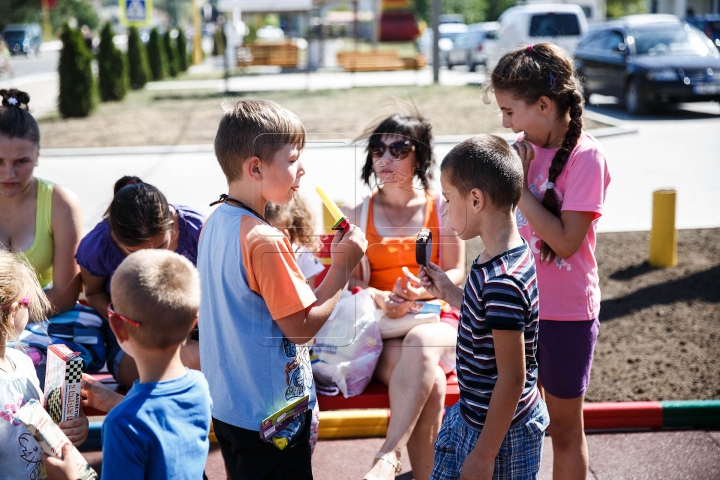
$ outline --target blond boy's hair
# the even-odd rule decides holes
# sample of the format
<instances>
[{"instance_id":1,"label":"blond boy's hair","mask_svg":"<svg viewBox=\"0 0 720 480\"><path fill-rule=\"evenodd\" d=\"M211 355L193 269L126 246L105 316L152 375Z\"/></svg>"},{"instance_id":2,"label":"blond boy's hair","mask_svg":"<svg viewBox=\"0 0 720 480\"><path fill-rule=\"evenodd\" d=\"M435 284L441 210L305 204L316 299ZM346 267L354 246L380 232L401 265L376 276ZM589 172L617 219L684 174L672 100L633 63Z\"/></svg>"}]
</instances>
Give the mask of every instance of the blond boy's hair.
<instances>
[{"instance_id":1,"label":"blond boy's hair","mask_svg":"<svg viewBox=\"0 0 720 480\"><path fill-rule=\"evenodd\" d=\"M263 161L270 161L276 153L288 144L296 145L300 151L304 148L306 135L305 128L295 114L273 102L262 100L241 100L233 105L224 103L223 108L225 112L221 120L214 142L215 154L228 182L241 179L244 161L255 155Z\"/></svg>"},{"instance_id":2,"label":"blond boy's hair","mask_svg":"<svg viewBox=\"0 0 720 480\"><path fill-rule=\"evenodd\" d=\"M51 303L47 298L39 282L37 275L25 258L11 253L0 247L0 306L5 307L0 309L0 345L4 345L10 340L14 339L15 332L9 321L9 306L20 301L27 296L30 302L28 306L29 321L43 321L52 309Z\"/></svg>"},{"instance_id":3,"label":"blond boy's hair","mask_svg":"<svg viewBox=\"0 0 720 480\"><path fill-rule=\"evenodd\" d=\"M114 310L119 314L139 322L139 327L129 326L126 331L141 346L148 349L162 349L181 344L185 341L197 317L200 301L200 282L197 270L189 260L174 252L166 250L145 249L133 253L126 258L117 269L111 281L111 290Z\"/></svg>"}]
</instances>

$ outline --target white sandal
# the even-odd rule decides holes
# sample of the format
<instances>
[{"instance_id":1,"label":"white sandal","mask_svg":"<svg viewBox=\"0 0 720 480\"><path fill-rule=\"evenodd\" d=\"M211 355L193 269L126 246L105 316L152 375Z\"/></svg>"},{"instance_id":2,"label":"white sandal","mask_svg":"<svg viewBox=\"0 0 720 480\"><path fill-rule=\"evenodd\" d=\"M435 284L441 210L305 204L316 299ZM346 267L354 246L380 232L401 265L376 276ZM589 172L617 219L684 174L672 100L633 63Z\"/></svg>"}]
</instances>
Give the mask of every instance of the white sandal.
<instances>
[{"instance_id":1,"label":"white sandal","mask_svg":"<svg viewBox=\"0 0 720 480\"><path fill-rule=\"evenodd\" d=\"M363 480L381 480L394 479L396 475L400 473L402 468L399 457L394 451L385 453L383 452L379 452L375 455L375 459L379 461L374 463L373 468L378 463L382 463L377 474L368 473L363 478Z\"/></svg>"}]
</instances>

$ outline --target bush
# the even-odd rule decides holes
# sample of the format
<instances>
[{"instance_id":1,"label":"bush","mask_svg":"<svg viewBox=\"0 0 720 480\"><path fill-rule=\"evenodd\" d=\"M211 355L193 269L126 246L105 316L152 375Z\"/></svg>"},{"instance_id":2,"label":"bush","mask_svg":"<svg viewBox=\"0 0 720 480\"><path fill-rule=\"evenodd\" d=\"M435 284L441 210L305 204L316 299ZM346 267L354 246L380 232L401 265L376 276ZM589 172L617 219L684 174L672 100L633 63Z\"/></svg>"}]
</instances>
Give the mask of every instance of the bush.
<instances>
[{"instance_id":1,"label":"bush","mask_svg":"<svg viewBox=\"0 0 720 480\"><path fill-rule=\"evenodd\" d=\"M212 54L215 56L221 56L225 54L226 40L226 36L223 30L223 25L219 24L216 28L213 35L213 39L214 41L213 46L213 50Z\"/></svg>"},{"instance_id":2,"label":"bush","mask_svg":"<svg viewBox=\"0 0 720 480\"><path fill-rule=\"evenodd\" d=\"M92 68L92 54L88 51L81 33L65 24L61 36L62 48L58 65L60 89L58 105L60 113L63 117L86 117L91 113L96 104L96 94Z\"/></svg>"},{"instance_id":3,"label":"bush","mask_svg":"<svg viewBox=\"0 0 720 480\"><path fill-rule=\"evenodd\" d=\"M178 63L177 54L173 45L172 40L170 35L170 31L165 33L163 39L163 43L165 54L167 61L167 71L171 77L177 76L178 70Z\"/></svg>"},{"instance_id":4,"label":"bush","mask_svg":"<svg viewBox=\"0 0 720 480\"><path fill-rule=\"evenodd\" d=\"M130 87L135 90L140 89L146 84L150 77L151 73L146 50L140 39L139 33L136 27L131 27L129 32L127 57L129 74Z\"/></svg>"},{"instance_id":5,"label":"bush","mask_svg":"<svg viewBox=\"0 0 720 480\"><path fill-rule=\"evenodd\" d=\"M151 32L148 47L148 59L153 80L161 80L166 76L167 70L167 64L164 46L161 43L160 35L155 27Z\"/></svg>"},{"instance_id":6,"label":"bush","mask_svg":"<svg viewBox=\"0 0 720 480\"><path fill-rule=\"evenodd\" d=\"M177 43L177 52L178 68L180 72L184 72L188 69L189 63L189 58L187 50L187 42L183 30L179 28L178 32Z\"/></svg>"},{"instance_id":7,"label":"bush","mask_svg":"<svg viewBox=\"0 0 720 480\"><path fill-rule=\"evenodd\" d=\"M98 82L101 101L118 101L123 99L127 92L128 83L127 64L124 56L117 47L113 44L113 32L109 21L103 28L97 56L99 77Z\"/></svg>"}]
</instances>

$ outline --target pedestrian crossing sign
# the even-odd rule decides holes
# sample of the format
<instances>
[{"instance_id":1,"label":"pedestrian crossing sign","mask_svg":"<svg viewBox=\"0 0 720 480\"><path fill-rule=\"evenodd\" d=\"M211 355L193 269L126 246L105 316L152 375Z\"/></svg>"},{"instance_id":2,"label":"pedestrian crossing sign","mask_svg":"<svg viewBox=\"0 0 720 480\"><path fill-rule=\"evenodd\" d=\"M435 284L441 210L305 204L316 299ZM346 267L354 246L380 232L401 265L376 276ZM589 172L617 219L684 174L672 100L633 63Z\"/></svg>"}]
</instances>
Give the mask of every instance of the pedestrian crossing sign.
<instances>
[{"instance_id":1,"label":"pedestrian crossing sign","mask_svg":"<svg viewBox=\"0 0 720 480\"><path fill-rule=\"evenodd\" d=\"M120 14L121 23L127 26L146 26L150 25L152 18L152 0L119 0Z\"/></svg>"}]
</instances>

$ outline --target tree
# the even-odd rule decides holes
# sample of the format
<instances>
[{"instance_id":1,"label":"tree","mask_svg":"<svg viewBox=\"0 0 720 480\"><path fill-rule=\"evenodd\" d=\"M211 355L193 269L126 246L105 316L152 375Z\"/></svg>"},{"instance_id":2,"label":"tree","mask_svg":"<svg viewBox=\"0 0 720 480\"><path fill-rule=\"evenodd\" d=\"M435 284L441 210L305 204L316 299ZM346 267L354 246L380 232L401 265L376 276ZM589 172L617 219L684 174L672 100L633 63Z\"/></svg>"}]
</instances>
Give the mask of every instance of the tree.
<instances>
[{"instance_id":1,"label":"tree","mask_svg":"<svg viewBox=\"0 0 720 480\"><path fill-rule=\"evenodd\" d=\"M183 30L179 28L178 35L176 44L177 46L177 53L178 67L179 71L184 72L188 69L189 63L187 48L187 42Z\"/></svg>"},{"instance_id":2,"label":"tree","mask_svg":"<svg viewBox=\"0 0 720 480\"><path fill-rule=\"evenodd\" d=\"M171 77L177 76L178 70L178 63L176 48L173 47L173 44L170 31L167 31L163 37L163 44L165 55L167 62L167 71Z\"/></svg>"},{"instance_id":3,"label":"tree","mask_svg":"<svg viewBox=\"0 0 720 480\"><path fill-rule=\"evenodd\" d=\"M128 81L127 64L124 56L117 47L113 44L113 32L109 21L104 27L101 33L101 39L97 57L98 65L100 97L102 101L116 101L121 100L126 96Z\"/></svg>"},{"instance_id":4,"label":"tree","mask_svg":"<svg viewBox=\"0 0 720 480\"><path fill-rule=\"evenodd\" d=\"M486 0L444 0L442 3L442 13L449 14L462 14L467 24L475 23L484 21L486 17L487 4L493 2L486 2Z\"/></svg>"},{"instance_id":5,"label":"tree","mask_svg":"<svg viewBox=\"0 0 720 480\"><path fill-rule=\"evenodd\" d=\"M647 13L646 6L644 0L607 0L606 5L606 15L608 19L621 17L627 15L643 13Z\"/></svg>"},{"instance_id":6,"label":"tree","mask_svg":"<svg viewBox=\"0 0 720 480\"><path fill-rule=\"evenodd\" d=\"M148 58L153 80L161 80L166 76L167 70L167 65L164 46L161 43L160 35L155 27L151 32L148 47Z\"/></svg>"},{"instance_id":7,"label":"tree","mask_svg":"<svg viewBox=\"0 0 720 480\"><path fill-rule=\"evenodd\" d=\"M61 39L63 44L59 61L59 68L60 90L58 106L62 117L86 117L91 113L96 104L96 96L95 85L92 70L92 55L87 49L80 31L73 29L66 24L63 28Z\"/></svg>"},{"instance_id":8,"label":"tree","mask_svg":"<svg viewBox=\"0 0 720 480\"><path fill-rule=\"evenodd\" d=\"M485 10L485 21L497 21L501 14L510 7L515 6L517 2L514 0L488 0Z\"/></svg>"},{"instance_id":9,"label":"tree","mask_svg":"<svg viewBox=\"0 0 720 480\"><path fill-rule=\"evenodd\" d=\"M75 19L78 26L86 25L92 30L97 29L100 25L100 20L95 8L91 2L87 0L57 0L57 5L55 9L50 10L50 19L53 31L57 31L63 24L71 19ZM39 5L40 1L35 4Z\"/></svg>"},{"instance_id":10,"label":"tree","mask_svg":"<svg viewBox=\"0 0 720 480\"><path fill-rule=\"evenodd\" d=\"M129 79L130 87L134 90L141 89L147 82L151 75L150 67L148 61L146 50L140 39L138 31L136 27L131 27L128 36L128 45L127 58Z\"/></svg>"}]
</instances>

